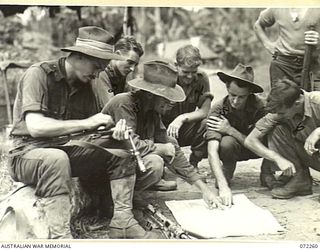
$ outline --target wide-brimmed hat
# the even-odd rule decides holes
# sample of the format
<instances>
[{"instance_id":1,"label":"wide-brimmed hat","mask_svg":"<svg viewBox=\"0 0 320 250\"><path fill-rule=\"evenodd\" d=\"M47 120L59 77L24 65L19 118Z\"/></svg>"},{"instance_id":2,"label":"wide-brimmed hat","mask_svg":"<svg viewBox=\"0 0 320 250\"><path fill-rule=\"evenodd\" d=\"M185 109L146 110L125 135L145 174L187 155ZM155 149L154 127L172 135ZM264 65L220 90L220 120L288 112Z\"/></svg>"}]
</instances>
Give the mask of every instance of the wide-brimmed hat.
<instances>
[{"instance_id":1,"label":"wide-brimmed hat","mask_svg":"<svg viewBox=\"0 0 320 250\"><path fill-rule=\"evenodd\" d=\"M124 60L124 58L118 54L114 53L114 47L113 45L114 41L114 37L107 31L101 28L94 26L88 26L79 28L79 33L74 46L63 48L60 50L68 52L78 52L94 57L102 59L106 59L111 60L111 59L118 60Z\"/></svg>"},{"instance_id":2,"label":"wide-brimmed hat","mask_svg":"<svg viewBox=\"0 0 320 250\"><path fill-rule=\"evenodd\" d=\"M156 60L157 61L151 61L144 63L143 67L144 71L143 73L143 77L139 77L132 80L128 82L129 85L135 88L141 89L151 93L155 95L163 97L173 102L180 102L184 101L186 97L184 92L182 88L177 84L177 72L174 66L169 64L168 62Z\"/></svg>"},{"instance_id":3,"label":"wide-brimmed hat","mask_svg":"<svg viewBox=\"0 0 320 250\"><path fill-rule=\"evenodd\" d=\"M230 74L227 74L223 72L218 72L217 74L220 79L225 83L231 82L233 80L240 81L244 83L250 88L252 93L260 93L264 91L263 88L258 85L259 84L254 83L254 75L253 68L250 66L246 66L242 64L238 64Z\"/></svg>"}]
</instances>

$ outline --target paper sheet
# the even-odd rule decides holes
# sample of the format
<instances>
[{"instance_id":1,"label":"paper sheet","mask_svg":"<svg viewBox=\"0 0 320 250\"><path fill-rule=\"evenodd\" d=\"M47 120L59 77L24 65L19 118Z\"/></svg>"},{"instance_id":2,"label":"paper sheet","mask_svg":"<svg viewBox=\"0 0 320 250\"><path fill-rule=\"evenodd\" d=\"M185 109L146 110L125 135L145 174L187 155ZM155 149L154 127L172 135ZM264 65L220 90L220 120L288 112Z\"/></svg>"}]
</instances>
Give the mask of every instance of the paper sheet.
<instances>
[{"instance_id":1,"label":"paper sheet","mask_svg":"<svg viewBox=\"0 0 320 250\"><path fill-rule=\"evenodd\" d=\"M253 203L243 194L233 195L234 204L231 208L224 210L212 209L214 210L209 210L202 199L196 200L184 200L176 201L178 200L166 201L166 204L172 212L178 223L186 230L202 236L205 238L220 238L230 236L244 236L273 233L274 234L284 230L270 212L257 206Z\"/></svg>"}]
</instances>

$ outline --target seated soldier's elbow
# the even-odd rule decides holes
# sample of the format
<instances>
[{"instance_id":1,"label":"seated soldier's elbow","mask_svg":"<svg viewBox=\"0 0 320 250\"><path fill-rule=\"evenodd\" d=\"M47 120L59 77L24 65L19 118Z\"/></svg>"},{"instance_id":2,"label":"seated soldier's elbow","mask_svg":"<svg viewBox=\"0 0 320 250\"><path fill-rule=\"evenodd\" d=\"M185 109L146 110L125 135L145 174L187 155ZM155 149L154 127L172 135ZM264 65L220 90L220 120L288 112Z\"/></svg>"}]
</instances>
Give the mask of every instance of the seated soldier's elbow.
<instances>
[{"instance_id":1,"label":"seated soldier's elbow","mask_svg":"<svg viewBox=\"0 0 320 250\"><path fill-rule=\"evenodd\" d=\"M32 137L35 138L45 137L45 134L40 127L34 126L27 126L29 132Z\"/></svg>"},{"instance_id":2,"label":"seated soldier's elbow","mask_svg":"<svg viewBox=\"0 0 320 250\"><path fill-rule=\"evenodd\" d=\"M45 137L45 131L47 126L45 125L44 121L40 119L42 115L37 114L33 113L27 113L25 118L26 124L28 131L32 137L37 138L41 137Z\"/></svg>"}]
</instances>

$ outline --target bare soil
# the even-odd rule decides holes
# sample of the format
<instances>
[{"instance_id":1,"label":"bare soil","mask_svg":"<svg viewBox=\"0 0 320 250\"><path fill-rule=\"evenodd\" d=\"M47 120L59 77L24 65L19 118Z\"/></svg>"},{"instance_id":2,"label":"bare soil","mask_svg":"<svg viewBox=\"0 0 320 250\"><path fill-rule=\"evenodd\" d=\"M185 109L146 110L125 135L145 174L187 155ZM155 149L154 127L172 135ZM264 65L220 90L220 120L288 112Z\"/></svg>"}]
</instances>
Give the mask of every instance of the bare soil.
<instances>
[{"instance_id":1,"label":"bare soil","mask_svg":"<svg viewBox=\"0 0 320 250\"><path fill-rule=\"evenodd\" d=\"M287 200L273 199L268 189L260 185L259 176L262 159L253 160L238 162L234 178L232 184L232 190L233 194L244 194L255 204L262 208L268 209L283 227L285 230L282 234L250 236L242 237L229 237L221 239L227 241L299 241L316 242L320 240L320 236L317 234L320 230L320 205L319 201L320 189L319 183L320 177L320 173L312 170L312 175L314 180L313 187L313 195L297 197ZM145 194L152 202L156 202L164 210L166 215L173 218L170 212L163 202L166 200L192 199L202 198L198 190L179 178L177 178L178 186L178 190L170 192L150 192ZM214 180L211 175L207 158L199 164L199 172L208 176L207 181L209 186L214 186ZM184 148L185 152L188 153L188 148Z\"/></svg>"}]
</instances>

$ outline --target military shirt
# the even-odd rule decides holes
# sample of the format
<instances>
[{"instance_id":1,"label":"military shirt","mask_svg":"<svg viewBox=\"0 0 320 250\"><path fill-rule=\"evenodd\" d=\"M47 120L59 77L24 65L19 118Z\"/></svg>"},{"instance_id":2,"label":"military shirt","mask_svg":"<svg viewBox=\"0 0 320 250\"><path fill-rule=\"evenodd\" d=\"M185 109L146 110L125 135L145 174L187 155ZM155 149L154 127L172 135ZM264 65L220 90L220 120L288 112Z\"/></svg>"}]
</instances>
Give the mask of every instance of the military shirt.
<instances>
[{"instance_id":1,"label":"military shirt","mask_svg":"<svg viewBox=\"0 0 320 250\"><path fill-rule=\"evenodd\" d=\"M100 109L101 111L105 105L114 95L125 92L126 91L127 81L127 76L122 76L121 74L115 66L109 64L106 68L105 70L100 73L98 78L94 79L91 84L96 97L97 102Z\"/></svg>"},{"instance_id":2,"label":"military shirt","mask_svg":"<svg viewBox=\"0 0 320 250\"><path fill-rule=\"evenodd\" d=\"M141 97L141 91L122 93L115 96L107 103L102 112L111 115L115 122L119 121L121 119L125 119L128 126L132 128L133 132L133 139L137 149L140 153L142 157L153 152L156 148L154 143L166 143L170 141L166 133L166 129L162 122L160 114L153 110L148 109L143 103ZM189 182L192 183L201 178L190 164L183 154L183 153L178 145L176 148L176 155L172 164L171 165L174 171Z\"/></svg>"},{"instance_id":3,"label":"military shirt","mask_svg":"<svg viewBox=\"0 0 320 250\"><path fill-rule=\"evenodd\" d=\"M262 26L267 27L273 26L276 22L279 26L279 36L275 42L276 46L276 50L282 54L287 55L304 55L305 48L304 37L305 37L304 32L309 30L309 24L314 24L316 31L320 32L320 8L312 8L308 9L303 18L295 21L292 20L292 16L290 14L290 8L269 8L262 11L259 16L258 21ZM318 48L319 51L319 45Z\"/></svg>"},{"instance_id":4,"label":"military shirt","mask_svg":"<svg viewBox=\"0 0 320 250\"><path fill-rule=\"evenodd\" d=\"M66 78L65 63L66 58L61 58L58 60L38 63L31 66L22 76L19 82L13 111L14 117L13 128L11 134L13 136L31 136L26 126L25 119L26 112L39 112L44 114L45 116L60 120L85 119L99 112L94 95L90 84L86 84L79 81L73 82L72 84L68 83Z\"/></svg>"},{"instance_id":5,"label":"military shirt","mask_svg":"<svg viewBox=\"0 0 320 250\"><path fill-rule=\"evenodd\" d=\"M192 112L196 110L196 108L200 108L206 99L212 100L213 96L210 92L209 80L207 74L202 71L198 71L195 79L192 83L188 85L184 85L178 82L177 82L183 89L186 95L186 100L182 102L176 103L172 109L168 113L162 117L163 121L166 126L172 122L176 117L182 114Z\"/></svg>"},{"instance_id":6,"label":"military shirt","mask_svg":"<svg viewBox=\"0 0 320 250\"><path fill-rule=\"evenodd\" d=\"M248 96L247 102L243 110L237 110L232 107L227 96L213 106L210 111L208 117L213 116L219 117L221 115L228 119L230 125L236 129L241 133L245 135L248 135L254 127L255 123L262 117L264 116L265 112L264 104L262 100L254 94ZM223 135L216 131L211 130L207 130L206 134L205 136L206 140L216 140L220 141Z\"/></svg>"},{"instance_id":7,"label":"military shirt","mask_svg":"<svg viewBox=\"0 0 320 250\"><path fill-rule=\"evenodd\" d=\"M281 116L277 114L268 113L256 123L255 127L264 135L269 133L273 128L279 124L285 124L290 130L293 137L299 142L304 143L307 138L316 128L320 127L320 92L315 91L313 92L304 92L304 112L301 116L297 115L291 119L285 119Z\"/></svg>"}]
</instances>

